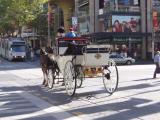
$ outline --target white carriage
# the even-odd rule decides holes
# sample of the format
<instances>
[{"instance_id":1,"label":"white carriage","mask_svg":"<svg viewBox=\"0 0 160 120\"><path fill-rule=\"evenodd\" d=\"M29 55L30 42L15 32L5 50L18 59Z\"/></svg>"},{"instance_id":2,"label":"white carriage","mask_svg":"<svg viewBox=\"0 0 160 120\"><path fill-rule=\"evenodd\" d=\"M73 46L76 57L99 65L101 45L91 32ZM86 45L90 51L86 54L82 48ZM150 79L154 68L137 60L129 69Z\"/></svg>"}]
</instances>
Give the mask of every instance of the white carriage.
<instances>
[{"instance_id":1,"label":"white carriage","mask_svg":"<svg viewBox=\"0 0 160 120\"><path fill-rule=\"evenodd\" d=\"M54 57L54 61L56 61L57 65L57 67L54 66L53 68L49 69L49 87L52 88L55 83L54 80L56 79L57 73L57 71L59 75L59 71L61 73L63 77L62 78L65 85L66 91L69 96L73 96L75 94L76 88L77 88L81 87L83 80L91 76L100 76L102 79L107 92L111 94L116 91L118 84L118 78L119 80L118 74L118 70L116 65L114 61L110 59L109 58L109 49L108 45L95 45L87 44L88 39L84 38L63 38L58 40L57 49L57 55L58 56ZM65 45L59 45L62 43L71 43L71 41L76 41L76 44L72 45L76 48L71 47L72 52L66 55L64 51L66 51L70 48Z\"/></svg>"}]
</instances>

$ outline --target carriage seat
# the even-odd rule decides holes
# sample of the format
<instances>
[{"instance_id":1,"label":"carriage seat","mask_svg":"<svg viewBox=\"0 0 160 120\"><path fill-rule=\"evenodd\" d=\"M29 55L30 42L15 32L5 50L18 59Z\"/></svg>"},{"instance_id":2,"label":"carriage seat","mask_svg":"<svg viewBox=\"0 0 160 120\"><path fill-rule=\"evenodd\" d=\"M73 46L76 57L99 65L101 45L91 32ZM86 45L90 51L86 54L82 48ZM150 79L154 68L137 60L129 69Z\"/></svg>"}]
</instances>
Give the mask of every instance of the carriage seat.
<instances>
[{"instance_id":1,"label":"carriage seat","mask_svg":"<svg viewBox=\"0 0 160 120\"><path fill-rule=\"evenodd\" d=\"M78 45L73 44L69 44L67 49L64 54L65 55L83 55L83 48L87 45L81 44L76 44Z\"/></svg>"},{"instance_id":2,"label":"carriage seat","mask_svg":"<svg viewBox=\"0 0 160 120\"><path fill-rule=\"evenodd\" d=\"M82 52L87 53L108 53L109 51L109 49L107 48L87 48Z\"/></svg>"}]
</instances>

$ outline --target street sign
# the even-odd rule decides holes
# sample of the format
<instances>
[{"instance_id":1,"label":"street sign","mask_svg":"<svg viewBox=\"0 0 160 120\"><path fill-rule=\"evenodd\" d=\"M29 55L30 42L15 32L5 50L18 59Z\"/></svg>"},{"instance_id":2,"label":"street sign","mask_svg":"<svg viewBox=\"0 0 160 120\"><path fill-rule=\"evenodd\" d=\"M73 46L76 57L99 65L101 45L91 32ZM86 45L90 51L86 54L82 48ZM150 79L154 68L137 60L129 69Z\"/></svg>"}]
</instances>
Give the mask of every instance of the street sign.
<instances>
[{"instance_id":1,"label":"street sign","mask_svg":"<svg viewBox=\"0 0 160 120\"><path fill-rule=\"evenodd\" d=\"M72 26L74 31L77 31L78 23L78 18L76 17L72 17Z\"/></svg>"}]
</instances>

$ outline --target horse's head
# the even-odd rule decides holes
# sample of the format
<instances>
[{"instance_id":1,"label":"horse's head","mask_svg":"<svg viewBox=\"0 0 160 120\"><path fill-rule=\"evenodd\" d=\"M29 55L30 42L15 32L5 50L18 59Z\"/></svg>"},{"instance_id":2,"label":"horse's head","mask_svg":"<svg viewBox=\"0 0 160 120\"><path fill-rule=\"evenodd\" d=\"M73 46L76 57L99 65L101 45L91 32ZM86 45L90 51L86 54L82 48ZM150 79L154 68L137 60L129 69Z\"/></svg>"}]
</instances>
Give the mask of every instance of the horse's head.
<instances>
[{"instance_id":1,"label":"horse's head","mask_svg":"<svg viewBox=\"0 0 160 120\"><path fill-rule=\"evenodd\" d=\"M40 55L45 55L46 54L45 47L41 47L40 50Z\"/></svg>"}]
</instances>

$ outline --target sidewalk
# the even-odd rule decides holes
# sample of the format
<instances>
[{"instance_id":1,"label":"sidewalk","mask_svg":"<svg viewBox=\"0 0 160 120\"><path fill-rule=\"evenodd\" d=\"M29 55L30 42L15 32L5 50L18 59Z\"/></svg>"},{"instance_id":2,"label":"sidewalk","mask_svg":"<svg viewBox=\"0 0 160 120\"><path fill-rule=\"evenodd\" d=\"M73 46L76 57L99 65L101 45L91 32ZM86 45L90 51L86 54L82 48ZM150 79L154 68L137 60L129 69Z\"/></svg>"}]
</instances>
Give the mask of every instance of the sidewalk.
<instances>
[{"instance_id":1,"label":"sidewalk","mask_svg":"<svg viewBox=\"0 0 160 120\"><path fill-rule=\"evenodd\" d=\"M137 65L141 65L154 64L154 61L152 60L135 60L137 61L133 64Z\"/></svg>"}]
</instances>

